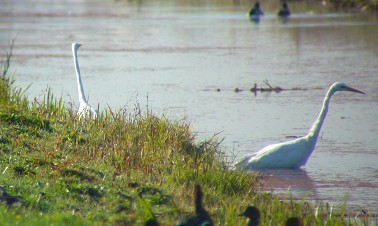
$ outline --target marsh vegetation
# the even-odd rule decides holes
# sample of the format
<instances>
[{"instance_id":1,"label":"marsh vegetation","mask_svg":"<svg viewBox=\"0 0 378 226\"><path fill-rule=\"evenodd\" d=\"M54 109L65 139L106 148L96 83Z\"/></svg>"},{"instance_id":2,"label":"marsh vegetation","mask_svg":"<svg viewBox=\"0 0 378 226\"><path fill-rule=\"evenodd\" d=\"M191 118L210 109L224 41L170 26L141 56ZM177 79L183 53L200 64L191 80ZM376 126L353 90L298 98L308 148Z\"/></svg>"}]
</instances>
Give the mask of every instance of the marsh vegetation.
<instances>
[{"instance_id":1,"label":"marsh vegetation","mask_svg":"<svg viewBox=\"0 0 378 226\"><path fill-rule=\"evenodd\" d=\"M290 216L300 216L306 225L357 225L372 221L377 216L368 213L355 218L356 213L349 213L346 206L334 207L324 203L306 201L306 197L298 201L293 201L289 194L285 197L279 197L260 191L262 182L258 174L241 171L230 171L224 153L220 147L221 140L215 137L200 141L196 139L195 132L191 130L190 124L184 121L173 121L163 116L155 116L150 108L143 112L137 102L133 110L104 110L96 120L79 120L74 109L47 91L43 101L28 101L22 90L14 86L13 80L9 73L12 51L8 51L2 62L2 75L0 79L1 98L0 103L0 183L2 191L0 198L0 222L4 225L140 225L150 218L144 213L147 205L162 225L173 225L184 216L193 211L193 202L192 191L195 184L200 184L204 194L203 201L210 216L216 225L245 225L248 220L236 217L248 206L252 205L260 208L262 225L281 225Z\"/></svg>"}]
</instances>

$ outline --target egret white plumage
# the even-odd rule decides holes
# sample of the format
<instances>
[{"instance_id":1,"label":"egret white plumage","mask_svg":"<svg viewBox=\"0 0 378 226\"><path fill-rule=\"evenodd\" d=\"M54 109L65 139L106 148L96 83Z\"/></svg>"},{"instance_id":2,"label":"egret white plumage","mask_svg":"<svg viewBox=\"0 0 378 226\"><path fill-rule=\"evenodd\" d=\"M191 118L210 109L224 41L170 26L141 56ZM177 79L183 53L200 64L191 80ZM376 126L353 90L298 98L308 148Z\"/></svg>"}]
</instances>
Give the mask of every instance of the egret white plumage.
<instances>
[{"instance_id":1,"label":"egret white plumage","mask_svg":"<svg viewBox=\"0 0 378 226\"><path fill-rule=\"evenodd\" d=\"M322 108L317 119L313 124L308 134L305 136L289 141L281 143L269 145L262 149L256 153L246 156L234 164L234 169L244 169L248 170L255 169L282 168L299 168L306 164L315 147L321 128L327 114L330 100L336 91L349 91L364 94L363 92L350 87L343 83L337 82L330 87L325 97Z\"/></svg>"},{"instance_id":2,"label":"egret white plumage","mask_svg":"<svg viewBox=\"0 0 378 226\"><path fill-rule=\"evenodd\" d=\"M74 63L77 79L78 90L79 98L79 106L77 114L79 115L79 118L88 117L92 119L96 119L98 114L97 110L90 106L87 101L85 95L83 85L82 83L80 70L78 62L77 53L78 49L82 45L78 43L72 43L72 48Z\"/></svg>"}]
</instances>

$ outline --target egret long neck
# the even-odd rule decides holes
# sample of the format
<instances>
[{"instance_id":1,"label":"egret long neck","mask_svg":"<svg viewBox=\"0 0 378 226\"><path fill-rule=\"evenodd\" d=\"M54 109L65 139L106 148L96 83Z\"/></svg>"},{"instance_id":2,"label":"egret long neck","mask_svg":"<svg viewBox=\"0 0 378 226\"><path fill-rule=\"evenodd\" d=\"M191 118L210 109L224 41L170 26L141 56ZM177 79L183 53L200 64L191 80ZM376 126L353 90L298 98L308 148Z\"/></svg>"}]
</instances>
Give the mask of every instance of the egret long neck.
<instances>
[{"instance_id":1,"label":"egret long neck","mask_svg":"<svg viewBox=\"0 0 378 226\"><path fill-rule=\"evenodd\" d=\"M73 48L73 52L74 62L77 78L78 90L79 98L79 102L87 102L85 96L82 82L81 77L80 70L77 57L77 49Z\"/></svg>"},{"instance_id":2,"label":"egret long neck","mask_svg":"<svg viewBox=\"0 0 378 226\"><path fill-rule=\"evenodd\" d=\"M308 135L309 138L314 141L314 145L315 144L320 132L322 126L327 114L330 100L333 95L336 92L332 89L330 89L327 93L325 97L321 111L317 119L313 124Z\"/></svg>"}]
</instances>

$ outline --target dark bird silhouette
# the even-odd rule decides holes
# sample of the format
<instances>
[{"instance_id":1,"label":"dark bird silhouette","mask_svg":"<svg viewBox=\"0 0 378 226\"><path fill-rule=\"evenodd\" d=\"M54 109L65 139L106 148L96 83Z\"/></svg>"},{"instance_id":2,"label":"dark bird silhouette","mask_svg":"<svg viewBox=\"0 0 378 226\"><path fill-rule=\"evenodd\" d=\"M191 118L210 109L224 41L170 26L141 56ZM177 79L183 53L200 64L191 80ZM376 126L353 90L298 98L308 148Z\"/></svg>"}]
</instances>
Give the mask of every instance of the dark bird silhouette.
<instances>
[{"instance_id":1,"label":"dark bird silhouette","mask_svg":"<svg viewBox=\"0 0 378 226\"><path fill-rule=\"evenodd\" d=\"M260 7L260 5L259 1L257 1L252 9L250 10L249 15L251 17L260 16L264 14Z\"/></svg>"},{"instance_id":2,"label":"dark bird silhouette","mask_svg":"<svg viewBox=\"0 0 378 226\"><path fill-rule=\"evenodd\" d=\"M285 226L301 226L303 225L301 220L297 217L290 217L292 218L288 218L285 224Z\"/></svg>"},{"instance_id":3,"label":"dark bird silhouette","mask_svg":"<svg viewBox=\"0 0 378 226\"><path fill-rule=\"evenodd\" d=\"M8 207L13 206L17 206L21 205L21 202L20 197L9 195L4 188L0 186L0 203L3 202L5 202Z\"/></svg>"},{"instance_id":4,"label":"dark bird silhouette","mask_svg":"<svg viewBox=\"0 0 378 226\"><path fill-rule=\"evenodd\" d=\"M203 193L202 193L200 185L196 185L194 191L195 214L196 215L189 216L180 221L177 225L180 226L213 226L213 223L208 213L204 208L202 204L202 199Z\"/></svg>"},{"instance_id":5,"label":"dark bird silhouette","mask_svg":"<svg viewBox=\"0 0 378 226\"><path fill-rule=\"evenodd\" d=\"M287 17L291 15L291 14L290 10L286 1L283 3L282 9L281 7L280 11L279 9L278 16L283 17Z\"/></svg>"},{"instance_id":6,"label":"dark bird silhouette","mask_svg":"<svg viewBox=\"0 0 378 226\"><path fill-rule=\"evenodd\" d=\"M155 219L151 219L147 221L146 221L144 225L147 226L159 226L159 224L157 220Z\"/></svg>"},{"instance_id":7,"label":"dark bird silhouette","mask_svg":"<svg viewBox=\"0 0 378 226\"><path fill-rule=\"evenodd\" d=\"M247 226L258 226L260 223L260 212L257 207L252 206L248 206L244 212L243 213L238 215L239 216L243 216L249 218L249 222L248 222Z\"/></svg>"}]
</instances>

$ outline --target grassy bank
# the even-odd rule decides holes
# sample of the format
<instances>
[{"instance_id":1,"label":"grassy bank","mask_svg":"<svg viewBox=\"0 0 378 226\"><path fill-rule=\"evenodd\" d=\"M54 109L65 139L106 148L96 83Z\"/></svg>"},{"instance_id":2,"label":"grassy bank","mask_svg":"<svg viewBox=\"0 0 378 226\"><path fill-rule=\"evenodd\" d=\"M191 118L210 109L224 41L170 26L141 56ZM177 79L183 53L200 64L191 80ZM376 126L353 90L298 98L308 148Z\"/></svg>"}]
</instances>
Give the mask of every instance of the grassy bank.
<instances>
[{"instance_id":1,"label":"grassy bank","mask_svg":"<svg viewBox=\"0 0 378 226\"><path fill-rule=\"evenodd\" d=\"M192 191L195 184L201 184L204 195L204 205L217 225L245 225L247 220L236 216L249 205L257 206L261 210L262 225L281 225L289 216L300 216L306 225L358 225L364 222L364 218L357 219L346 217L345 207L334 211L326 204L313 205L304 201L294 202L289 198L283 200L258 190L262 182L256 173L228 170L223 153L219 147L219 142L213 138L202 141L197 141L189 124L182 121L173 121L161 116L156 116L149 110L142 112L137 104L131 112L106 110L97 120L79 120L74 110L66 107L60 98L55 98L50 92L46 92L44 100L29 102L21 90L14 87L12 80L8 75L11 58L11 50L3 59L0 83L0 225L141 225L147 220L148 216L137 197L141 195L162 225L174 225L180 218L193 211L193 202Z\"/></svg>"},{"instance_id":2,"label":"grassy bank","mask_svg":"<svg viewBox=\"0 0 378 226\"><path fill-rule=\"evenodd\" d=\"M366 12L378 13L378 1L376 0L327 0L324 2L326 2L333 8L340 10L352 10Z\"/></svg>"}]
</instances>

